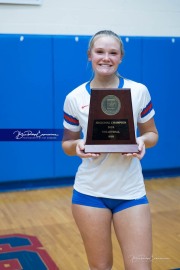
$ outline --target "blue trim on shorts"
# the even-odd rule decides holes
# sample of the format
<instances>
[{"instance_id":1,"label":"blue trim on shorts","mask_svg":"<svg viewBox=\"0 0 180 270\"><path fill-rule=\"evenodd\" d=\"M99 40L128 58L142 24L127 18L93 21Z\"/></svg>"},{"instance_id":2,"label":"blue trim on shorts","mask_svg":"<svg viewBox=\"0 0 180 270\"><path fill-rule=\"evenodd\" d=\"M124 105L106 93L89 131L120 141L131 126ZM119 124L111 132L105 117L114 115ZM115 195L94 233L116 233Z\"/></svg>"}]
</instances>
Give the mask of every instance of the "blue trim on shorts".
<instances>
[{"instance_id":1,"label":"blue trim on shorts","mask_svg":"<svg viewBox=\"0 0 180 270\"><path fill-rule=\"evenodd\" d=\"M143 196L143 197L136 199L129 200L115 199L106 198L96 197L80 193L74 189L73 191L72 200L72 204L76 204L93 207L98 208L105 208L111 210L111 211L113 214L115 213L134 206L143 204L147 204L149 203L146 195Z\"/></svg>"}]
</instances>

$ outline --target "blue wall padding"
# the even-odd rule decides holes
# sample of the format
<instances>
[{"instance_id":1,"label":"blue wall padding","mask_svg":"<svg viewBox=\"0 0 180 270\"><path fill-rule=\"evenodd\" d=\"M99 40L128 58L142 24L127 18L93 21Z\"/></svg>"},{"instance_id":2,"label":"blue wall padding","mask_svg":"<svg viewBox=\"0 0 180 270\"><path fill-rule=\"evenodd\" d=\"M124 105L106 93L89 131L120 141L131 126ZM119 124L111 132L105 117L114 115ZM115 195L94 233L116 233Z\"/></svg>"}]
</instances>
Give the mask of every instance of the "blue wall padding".
<instances>
[{"instance_id":1,"label":"blue wall padding","mask_svg":"<svg viewBox=\"0 0 180 270\"><path fill-rule=\"evenodd\" d=\"M25 36L23 41L20 40L20 35L1 35L0 38L0 128L51 128L54 124L54 94L52 72L52 65L53 61L52 56L52 40L50 37L32 36ZM52 142L37 142L0 142L0 181L5 181L23 179L32 179L50 177L54 176L54 147Z\"/></svg>"},{"instance_id":2,"label":"blue wall padding","mask_svg":"<svg viewBox=\"0 0 180 270\"><path fill-rule=\"evenodd\" d=\"M89 36L61 36L27 35L8 35L2 34L0 38L0 128L37 128L41 129L56 128L63 128L63 105L65 97L70 91L80 84L90 79L92 75L91 66L88 62L86 51L88 46ZM151 94L156 113L155 118L160 135L158 146L149 150L142 162L143 170L151 170L180 168L180 161L179 157L180 147L179 139L180 137L179 118L180 80L179 66L180 60L180 38L140 37L122 37L125 48L125 56L119 70L123 76L146 84ZM49 142L0 142L0 182L19 180L64 177L74 176L80 162L79 158L66 156L62 151L60 142Z\"/></svg>"},{"instance_id":3,"label":"blue wall padding","mask_svg":"<svg viewBox=\"0 0 180 270\"><path fill-rule=\"evenodd\" d=\"M165 168L180 168L180 159L179 155L180 149L180 115L179 111L180 101L180 71L179 67L180 59L180 38L173 39L169 38L144 38L142 52L143 58L142 67L143 81L148 87L151 93L152 98L156 113L155 119L159 133L159 142L156 147L149 150L146 157L142 162L144 169Z\"/></svg>"}]
</instances>

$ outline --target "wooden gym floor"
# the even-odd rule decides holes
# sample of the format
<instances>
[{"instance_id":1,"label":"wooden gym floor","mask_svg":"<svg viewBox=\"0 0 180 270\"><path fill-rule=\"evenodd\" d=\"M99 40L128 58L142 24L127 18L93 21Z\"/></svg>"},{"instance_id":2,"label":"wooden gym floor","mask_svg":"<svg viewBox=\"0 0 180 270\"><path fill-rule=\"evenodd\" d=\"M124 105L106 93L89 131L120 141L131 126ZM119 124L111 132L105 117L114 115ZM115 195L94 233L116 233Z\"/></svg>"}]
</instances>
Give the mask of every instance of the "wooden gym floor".
<instances>
[{"instance_id":1,"label":"wooden gym floor","mask_svg":"<svg viewBox=\"0 0 180 270\"><path fill-rule=\"evenodd\" d=\"M87 270L88 268L85 254L81 238L77 229L71 213L71 197L72 187L67 187L63 188L43 189L27 191L5 192L0 193L0 235L19 234L33 235L37 237L60 270ZM162 270L180 268L180 177L169 178L146 180L145 183L151 208L153 225L153 270ZM121 253L113 232L114 262L113 270L119 270L123 269Z\"/></svg>"}]
</instances>

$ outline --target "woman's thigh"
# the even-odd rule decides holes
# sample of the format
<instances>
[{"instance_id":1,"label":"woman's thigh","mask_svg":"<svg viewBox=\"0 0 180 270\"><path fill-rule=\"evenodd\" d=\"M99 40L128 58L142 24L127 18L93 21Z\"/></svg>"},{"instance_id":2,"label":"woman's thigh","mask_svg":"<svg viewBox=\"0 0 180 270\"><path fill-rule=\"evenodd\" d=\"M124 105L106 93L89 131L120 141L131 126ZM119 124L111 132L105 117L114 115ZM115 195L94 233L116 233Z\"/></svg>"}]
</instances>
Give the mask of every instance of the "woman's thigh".
<instances>
[{"instance_id":1,"label":"woman's thigh","mask_svg":"<svg viewBox=\"0 0 180 270\"><path fill-rule=\"evenodd\" d=\"M152 246L152 230L150 209L148 204L144 205L138 205L121 211L114 214L113 219L114 227L117 238L120 244L124 260L125 268L127 270L151 270Z\"/></svg>"},{"instance_id":2,"label":"woman's thigh","mask_svg":"<svg viewBox=\"0 0 180 270\"><path fill-rule=\"evenodd\" d=\"M72 204L72 210L73 216L81 234L84 244L90 268L91 269L111 269L112 265L112 251L111 232L112 214L109 209L92 207L75 204Z\"/></svg>"}]
</instances>

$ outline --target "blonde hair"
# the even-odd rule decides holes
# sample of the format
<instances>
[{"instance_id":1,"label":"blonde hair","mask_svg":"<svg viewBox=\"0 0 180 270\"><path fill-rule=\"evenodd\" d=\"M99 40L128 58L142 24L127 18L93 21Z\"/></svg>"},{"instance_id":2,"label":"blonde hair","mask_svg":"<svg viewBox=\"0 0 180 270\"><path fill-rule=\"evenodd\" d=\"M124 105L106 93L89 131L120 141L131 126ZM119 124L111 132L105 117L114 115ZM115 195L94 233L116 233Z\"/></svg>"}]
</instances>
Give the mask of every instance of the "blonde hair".
<instances>
[{"instance_id":1,"label":"blonde hair","mask_svg":"<svg viewBox=\"0 0 180 270\"><path fill-rule=\"evenodd\" d=\"M102 36L111 36L115 38L119 41L120 47L120 49L122 57L124 56L124 47L123 43L121 39L117 34L110 30L100 30L102 31L98 31L95 35L91 37L90 42L89 40L88 51L90 52L92 48L97 37Z\"/></svg>"}]
</instances>

